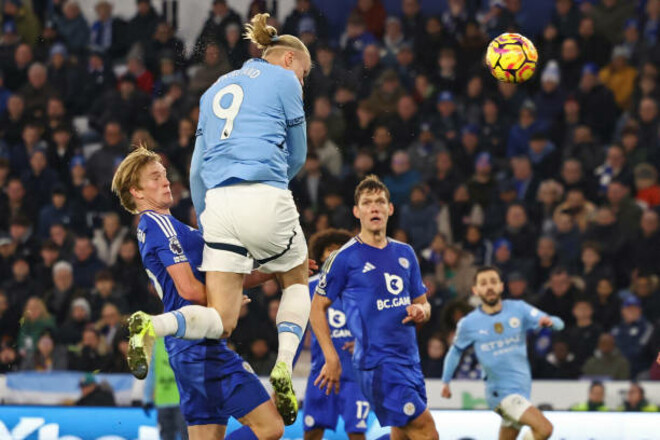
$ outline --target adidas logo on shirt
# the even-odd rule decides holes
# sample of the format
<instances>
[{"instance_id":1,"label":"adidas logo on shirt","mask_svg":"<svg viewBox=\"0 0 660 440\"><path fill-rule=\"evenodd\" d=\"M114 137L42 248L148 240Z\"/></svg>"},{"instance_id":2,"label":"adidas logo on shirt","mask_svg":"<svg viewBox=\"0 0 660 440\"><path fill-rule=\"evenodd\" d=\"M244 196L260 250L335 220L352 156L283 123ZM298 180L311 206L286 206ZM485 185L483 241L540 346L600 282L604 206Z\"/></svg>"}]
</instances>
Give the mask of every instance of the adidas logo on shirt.
<instances>
[{"instance_id":1,"label":"adidas logo on shirt","mask_svg":"<svg viewBox=\"0 0 660 440\"><path fill-rule=\"evenodd\" d=\"M365 273L375 269L375 266L369 262L366 262L364 266L362 272L363 273Z\"/></svg>"}]
</instances>

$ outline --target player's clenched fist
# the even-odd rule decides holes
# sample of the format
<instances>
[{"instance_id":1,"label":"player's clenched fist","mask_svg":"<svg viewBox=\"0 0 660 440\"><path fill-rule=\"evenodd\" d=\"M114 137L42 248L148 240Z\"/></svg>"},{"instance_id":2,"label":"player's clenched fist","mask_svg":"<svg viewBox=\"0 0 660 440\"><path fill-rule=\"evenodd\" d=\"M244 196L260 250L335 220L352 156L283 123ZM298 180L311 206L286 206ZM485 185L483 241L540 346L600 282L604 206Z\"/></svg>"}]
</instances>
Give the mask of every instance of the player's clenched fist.
<instances>
[{"instance_id":1,"label":"player's clenched fist","mask_svg":"<svg viewBox=\"0 0 660 440\"><path fill-rule=\"evenodd\" d=\"M441 395L442 397L447 399L451 398L452 395L449 384L445 384L447 383L443 384Z\"/></svg>"},{"instance_id":2,"label":"player's clenched fist","mask_svg":"<svg viewBox=\"0 0 660 440\"><path fill-rule=\"evenodd\" d=\"M402 321L403 324L413 321L417 324L423 323L426 318L426 313L422 305L418 304L413 304L405 308L408 314Z\"/></svg>"}]
</instances>

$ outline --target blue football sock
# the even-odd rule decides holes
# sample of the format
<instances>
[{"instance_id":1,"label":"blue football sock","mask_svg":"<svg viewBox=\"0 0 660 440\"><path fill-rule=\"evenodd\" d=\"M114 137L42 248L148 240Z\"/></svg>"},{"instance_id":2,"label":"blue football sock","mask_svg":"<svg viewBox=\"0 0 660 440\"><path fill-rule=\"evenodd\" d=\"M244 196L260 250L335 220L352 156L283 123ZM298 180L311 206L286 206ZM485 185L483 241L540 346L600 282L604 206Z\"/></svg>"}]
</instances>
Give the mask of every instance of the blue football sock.
<instances>
[{"instance_id":1,"label":"blue football sock","mask_svg":"<svg viewBox=\"0 0 660 440\"><path fill-rule=\"evenodd\" d=\"M258 438L249 426L242 426L241 428L232 432L225 437L226 440L258 440Z\"/></svg>"}]
</instances>

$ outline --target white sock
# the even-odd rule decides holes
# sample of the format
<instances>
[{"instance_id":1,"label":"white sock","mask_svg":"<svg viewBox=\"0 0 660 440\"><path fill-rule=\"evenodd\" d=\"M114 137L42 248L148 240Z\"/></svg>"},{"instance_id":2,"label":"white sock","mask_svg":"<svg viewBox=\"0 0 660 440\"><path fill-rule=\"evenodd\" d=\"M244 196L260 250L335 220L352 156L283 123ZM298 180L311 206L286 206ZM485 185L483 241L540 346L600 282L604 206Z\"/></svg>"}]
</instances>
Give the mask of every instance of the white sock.
<instances>
[{"instance_id":1,"label":"white sock","mask_svg":"<svg viewBox=\"0 0 660 440\"><path fill-rule=\"evenodd\" d=\"M177 332L178 327L178 323L176 317L173 312L169 312L163 314L151 316L153 326L156 337L161 337L173 335Z\"/></svg>"},{"instance_id":2,"label":"white sock","mask_svg":"<svg viewBox=\"0 0 660 440\"><path fill-rule=\"evenodd\" d=\"M283 290L283 292L276 318L276 322L278 330L278 340L279 344L277 361L283 361L288 367L290 371L293 369L293 361L309 318L311 303L308 286L301 284L295 284Z\"/></svg>"},{"instance_id":3,"label":"white sock","mask_svg":"<svg viewBox=\"0 0 660 440\"><path fill-rule=\"evenodd\" d=\"M177 324L177 330L170 334L176 337L189 340L193 340L205 338L214 339L220 339L224 329L220 315L214 308L195 305L188 305L170 313L175 317Z\"/></svg>"}]
</instances>

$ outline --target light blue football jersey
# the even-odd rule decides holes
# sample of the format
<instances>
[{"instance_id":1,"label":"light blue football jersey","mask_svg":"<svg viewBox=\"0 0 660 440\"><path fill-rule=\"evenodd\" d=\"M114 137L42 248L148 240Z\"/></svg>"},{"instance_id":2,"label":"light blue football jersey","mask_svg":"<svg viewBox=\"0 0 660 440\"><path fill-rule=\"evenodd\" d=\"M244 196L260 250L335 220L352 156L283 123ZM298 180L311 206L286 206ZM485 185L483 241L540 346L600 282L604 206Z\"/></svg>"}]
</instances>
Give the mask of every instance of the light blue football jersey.
<instances>
[{"instance_id":1,"label":"light blue football jersey","mask_svg":"<svg viewBox=\"0 0 660 440\"><path fill-rule=\"evenodd\" d=\"M461 352L472 345L484 373L486 382L487 400L491 408L495 408L504 397L511 394L520 394L529 399L531 390L531 373L527 353L526 335L528 330L539 328L539 319L547 314L521 300L502 300L502 310L494 314L487 314L479 307L460 320L457 327L454 343L454 347ZM453 372L446 368L442 380L448 383ZM564 326L560 319L552 317L553 322L559 331Z\"/></svg>"},{"instance_id":2,"label":"light blue football jersey","mask_svg":"<svg viewBox=\"0 0 660 440\"><path fill-rule=\"evenodd\" d=\"M407 316L406 308L418 297L426 293L426 289L422 281L420 269L413 249L409 245L389 239L386 248L380 249L364 243L356 236L329 258L325 263L315 294L325 296L333 301L337 298L341 299L348 327L356 341L353 357L353 365L359 369L372 369L386 361L408 366L418 364L420 360L416 336L416 329L414 323L402 324L402 320Z\"/></svg>"},{"instance_id":3,"label":"light blue football jersey","mask_svg":"<svg viewBox=\"0 0 660 440\"><path fill-rule=\"evenodd\" d=\"M291 166L297 166L291 163L292 157L304 158L306 154L306 142L295 146L287 140L287 128L305 124L301 84L293 72L258 58L245 61L242 68L223 75L203 94L200 103L200 115L196 136L202 137L202 154L201 177L206 189L246 182L258 182L286 189L291 177ZM294 147L305 151L291 151Z\"/></svg>"}]
</instances>

